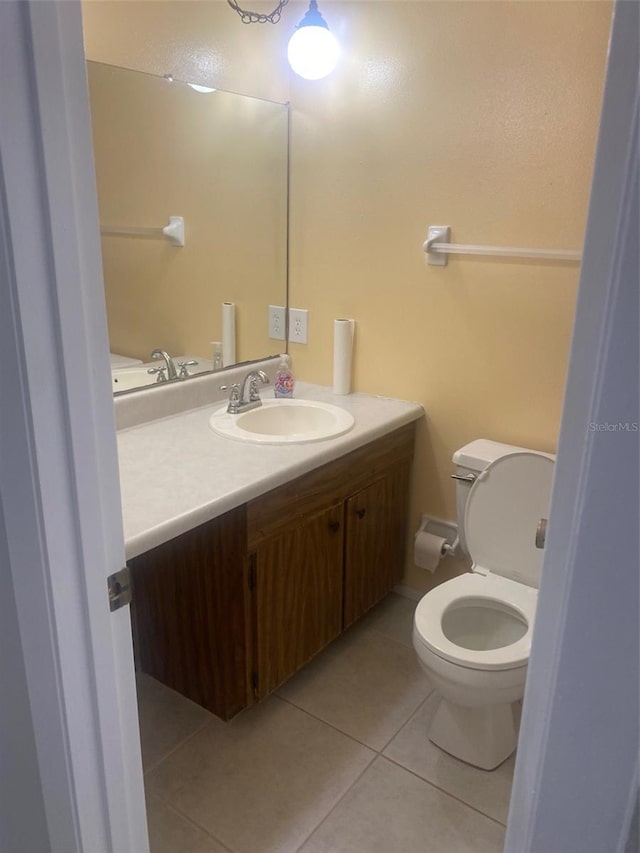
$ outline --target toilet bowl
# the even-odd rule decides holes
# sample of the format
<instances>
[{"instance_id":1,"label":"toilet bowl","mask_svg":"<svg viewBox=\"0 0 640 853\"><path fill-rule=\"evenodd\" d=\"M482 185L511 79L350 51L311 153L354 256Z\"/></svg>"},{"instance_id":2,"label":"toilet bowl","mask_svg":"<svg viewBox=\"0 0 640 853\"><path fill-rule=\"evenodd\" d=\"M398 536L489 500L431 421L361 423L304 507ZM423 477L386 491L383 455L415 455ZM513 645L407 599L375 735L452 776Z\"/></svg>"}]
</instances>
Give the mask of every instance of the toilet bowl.
<instances>
[{"instance_id":1,"label":"toilet bowl","mask_svg":"<svg viewBox=\"0 0 640 853\"><path fill-rule=\"evenodd\" d=\"M414 616L413 643L420 663L441 699L428 731L429 740L464 762L488 770L494 769L514 751L517 741L513 704L523 697L536 608L542 552L534 547L537 520L547 516L553 470L553 456L481 439L456 452L458 495L458 526L461 545L473 560L471 571L437 586L420 600Z\"/></svg>"}]
</instances>

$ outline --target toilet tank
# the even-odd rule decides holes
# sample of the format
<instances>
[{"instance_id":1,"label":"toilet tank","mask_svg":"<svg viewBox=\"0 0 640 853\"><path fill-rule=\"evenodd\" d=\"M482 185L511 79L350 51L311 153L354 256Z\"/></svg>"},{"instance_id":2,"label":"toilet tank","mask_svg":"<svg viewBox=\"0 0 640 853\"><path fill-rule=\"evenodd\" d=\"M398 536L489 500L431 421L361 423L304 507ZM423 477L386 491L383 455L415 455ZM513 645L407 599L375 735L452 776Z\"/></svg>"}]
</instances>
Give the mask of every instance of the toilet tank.
<instances>
[{"instance_id":1,"label":"toilet tank","mask_svg":"<svg viewBox=\"0 0 640 853\"><path fill-rule=\"evenodd\" d=\"M487 468L489 464L502 457L511 454L521 452L539 452L523 447L510 445L485 439L477 439L465 445L454 452L452 459L456 467L456 473L460 475L471 474L477 475ZM466 503L473 481L468 482L456 479L456 503L458 530L460 545L465 553L469 554L466 540L464 527L465 509ZM550 454L541 454L552 459L556 457Z\"/></svg>"}]
</instances>

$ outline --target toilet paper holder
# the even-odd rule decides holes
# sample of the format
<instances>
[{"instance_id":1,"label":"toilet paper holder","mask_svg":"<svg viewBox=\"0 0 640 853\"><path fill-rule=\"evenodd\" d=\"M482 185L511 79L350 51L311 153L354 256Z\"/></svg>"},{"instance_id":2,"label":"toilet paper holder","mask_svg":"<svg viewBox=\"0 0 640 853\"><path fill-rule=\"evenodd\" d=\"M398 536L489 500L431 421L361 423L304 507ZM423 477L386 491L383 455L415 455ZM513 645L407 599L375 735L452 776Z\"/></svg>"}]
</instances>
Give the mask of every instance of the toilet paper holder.
<instances>
[{"instance_id":1,"label":"toilet paper holder","mask_svg":"<svg viewBox=\"0 0 640 853\"><path fill-rule=\"evenodd\" d=\"M443 556L455 556L459 546L459 540L457 524L454 522L445 521L423 514L418 532L427 532L437 537L445 539L444 551Z\"/></svg>"}]
</instances>

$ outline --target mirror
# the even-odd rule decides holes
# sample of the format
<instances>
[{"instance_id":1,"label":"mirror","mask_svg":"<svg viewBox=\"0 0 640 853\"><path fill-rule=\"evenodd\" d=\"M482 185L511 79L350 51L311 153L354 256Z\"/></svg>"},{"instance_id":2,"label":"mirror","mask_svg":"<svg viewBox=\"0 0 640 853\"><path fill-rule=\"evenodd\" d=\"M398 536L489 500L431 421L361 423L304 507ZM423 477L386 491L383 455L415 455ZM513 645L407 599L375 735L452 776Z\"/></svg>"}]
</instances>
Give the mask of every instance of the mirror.
<instances>
[{"instance_id":1,"label":"mirror","mask_svg":"<svg viewBox=\"0 0 640 853\"><path fill-rule=\"evenodd\" d=\"M225 366L267 357L285 351L285 341L268 338L269 305L287 306L288 105L219 90L201 92L180 81L93 62L87 62L108 323L114 380L114 391L127 390L157 379L146 372L153 350L162 349L176 359L198 361L186 369L191 374L213 369L213 341L222 341L225 322ZM185 247L176 246L160 232L173 216L184 217ZM163 366L161 358L153 366Z\"/></svg>"}]
</instances>

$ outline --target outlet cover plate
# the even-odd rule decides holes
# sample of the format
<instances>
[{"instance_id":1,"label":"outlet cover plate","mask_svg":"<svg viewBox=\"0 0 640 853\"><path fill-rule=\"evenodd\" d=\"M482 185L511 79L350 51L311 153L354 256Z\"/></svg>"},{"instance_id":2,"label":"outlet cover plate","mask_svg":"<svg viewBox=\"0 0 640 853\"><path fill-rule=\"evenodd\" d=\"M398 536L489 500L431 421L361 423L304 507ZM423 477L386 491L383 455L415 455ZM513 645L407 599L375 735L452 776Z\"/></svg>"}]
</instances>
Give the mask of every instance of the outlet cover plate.
<instances>
[{"instance_id":1,"label":"outlet cover plate","mask_svg":"<svg viewBox=\"0 0 640 853\"><path fill-rule=\"evenodd\" d=\"M305 309L292 309L289 309L289 342L303 344L307 344L308 338L308 311Z\"/></svg>"},{"instance_id":2,"label":"outlet cover plate","mask_svg":"<svg viewBox=\"0 0 640 853\"><path fill-rule=\"evenodd\" d=\"M283 306L268 305L268 312L269 338L277 340L285 340L285 328L286 312Z\"/></svg>"}]
</instances>

